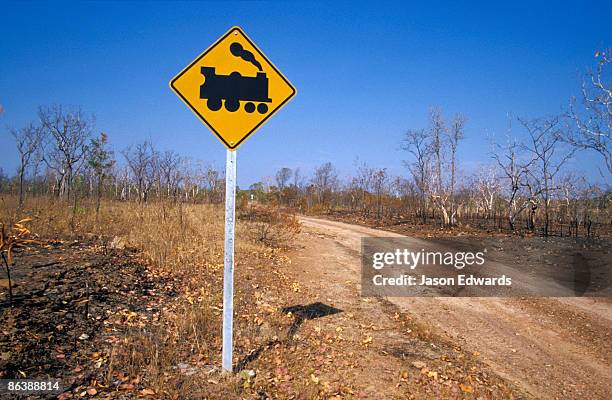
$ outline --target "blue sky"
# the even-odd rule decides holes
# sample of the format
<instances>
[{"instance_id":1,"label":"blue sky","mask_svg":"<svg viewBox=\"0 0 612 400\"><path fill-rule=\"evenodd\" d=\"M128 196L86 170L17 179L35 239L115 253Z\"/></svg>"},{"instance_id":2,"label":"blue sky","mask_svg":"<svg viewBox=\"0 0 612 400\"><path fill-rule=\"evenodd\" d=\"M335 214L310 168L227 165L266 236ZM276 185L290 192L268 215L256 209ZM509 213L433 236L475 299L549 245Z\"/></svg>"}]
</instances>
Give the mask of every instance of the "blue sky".
<instances>
[{"instance_id":1,"label":"blue sky","mask_svg":"<svg viewBox=\"0 0 612 400\"><path fill-rule=\"evenodd\" d=\"M462 169L468 172L481 162L489 161L487 136L505 134L509 115L532 117L558 113L578 91L581 74L594 63L594 52L612 44L609 18L612 12L611 2L465 2L332 2L243 2L231 3L200 2L2 3L0 17L0 102L6 110L0 121L0 149L0 167L11 174L18 163L6 126L17 127L35 118L37 106L56 104L76 106L96 115L97 129L107 132L116 151L150 137L160 149L173 149L192 158L224 166L225 148L168 88L168 81L231 26L240 25L297 88L298 95L238 150L238 183L244 187L284 166L299 167L307 174L324 161L332 161L345 176L350 174L356 157L396 174L407 175L398 145L406 128L425 127L428 108L439 105L448 117L459 111L468 117L466 137L459 154ZM592 154L582 154L572 161L572 169L594 177L602 163Z\"/></svg>"}]
</instances>

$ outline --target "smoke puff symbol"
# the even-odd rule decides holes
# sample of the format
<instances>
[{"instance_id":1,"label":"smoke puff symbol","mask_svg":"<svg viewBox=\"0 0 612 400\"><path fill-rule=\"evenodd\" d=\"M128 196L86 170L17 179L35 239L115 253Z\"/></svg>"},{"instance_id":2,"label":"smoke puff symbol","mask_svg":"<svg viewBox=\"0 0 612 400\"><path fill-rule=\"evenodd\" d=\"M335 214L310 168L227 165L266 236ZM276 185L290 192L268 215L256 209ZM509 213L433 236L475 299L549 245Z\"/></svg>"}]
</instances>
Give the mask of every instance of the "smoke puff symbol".
<instances>
[{"instance_id":1,"label":"smoke puff symbol","mask_svg":"<svg viewBox=\"0 0 612 400\"><path fill-rule=\"evenodd\" d=\"M240 43L235 42L230 45L230 51L234 56L239 57L257 67L259 71L262 71L262 67L260 63L256 59L254 55L250 52L244 49Z\"/></svg>"}]
</instances>

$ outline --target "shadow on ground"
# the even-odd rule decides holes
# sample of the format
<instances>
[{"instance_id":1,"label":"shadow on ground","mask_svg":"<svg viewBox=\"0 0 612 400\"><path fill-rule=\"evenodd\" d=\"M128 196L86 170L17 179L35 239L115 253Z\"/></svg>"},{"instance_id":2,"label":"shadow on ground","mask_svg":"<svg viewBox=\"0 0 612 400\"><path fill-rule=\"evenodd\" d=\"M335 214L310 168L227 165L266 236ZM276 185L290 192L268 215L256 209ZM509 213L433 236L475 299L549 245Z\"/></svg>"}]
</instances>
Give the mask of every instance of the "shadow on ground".
<instances>
[{"instance_id":1,"label":"shadow on ground","mask_svg":"<svg viewBox=\"0 0 612 400\"><path fill-rule=\"evenodd\" d=\"M287 314L291 313L295 318L288 330L286 340L284 341L291 340L305 320L315 319L340 313L343 310L318 302L317 302L306 305L296 305L282 308L281 312ZM238 362L235 368L235 372L238 372L242 370L250 363L258 359L263 351L275 345L284 342L281 340L276 340L270 340L246 356Z\"/></svg>"}]
</instances>

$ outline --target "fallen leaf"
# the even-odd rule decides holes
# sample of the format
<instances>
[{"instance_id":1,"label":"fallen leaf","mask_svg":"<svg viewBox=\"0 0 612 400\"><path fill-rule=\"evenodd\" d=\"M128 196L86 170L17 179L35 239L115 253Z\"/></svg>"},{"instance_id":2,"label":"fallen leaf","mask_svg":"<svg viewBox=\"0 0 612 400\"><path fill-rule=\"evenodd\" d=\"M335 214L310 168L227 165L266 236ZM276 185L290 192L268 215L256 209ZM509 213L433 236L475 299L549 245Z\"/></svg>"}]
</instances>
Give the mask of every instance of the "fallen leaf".
<instances>
[{"instance_id":1,"label":"fallen leaf","mask_svg":"<svg viewBox=\"0 0 612 400\"><path fill-rule=\"evenodd\" d=\"M133 384L127 383L122 383L124 384L120 384L118 388L120 390L134 390L135 386Z\"/></svg>"},{"instance_id":2,"label":"fallen leaf","mask_svg":"<svg viewBox=\"0 0 612 400\"><path fill-rule=\"evenodd\" d=\"M460 389L465 393L473 393L473 389L471 385L468 385L460 384Z\"/></svg>"}]
</instances>

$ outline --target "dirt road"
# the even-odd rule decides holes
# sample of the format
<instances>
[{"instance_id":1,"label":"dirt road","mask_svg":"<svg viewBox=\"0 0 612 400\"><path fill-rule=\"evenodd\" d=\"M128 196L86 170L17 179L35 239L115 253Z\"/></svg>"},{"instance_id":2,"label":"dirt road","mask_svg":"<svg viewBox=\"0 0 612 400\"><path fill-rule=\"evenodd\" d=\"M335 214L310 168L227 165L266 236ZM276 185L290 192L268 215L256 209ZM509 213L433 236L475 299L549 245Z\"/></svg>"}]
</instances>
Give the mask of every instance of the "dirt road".
<instances>
[{"instance_id":1,"label":"dirt road","mask_svg":"<svg viewBox=\"0 0 612 400\"><path fill-rule=\"evenodd\" d=\"M431 332L431 346L435 348L445 343L473 354L489 372L499 377L514 389L515 396L529 398L556 399L611 399L612 361L610 329L612 320L612 302L605 298L441 298L398 297L372 300L360 298L360 250L362 237L398 237L398 234L344 223L306 217L301 217L303 228L300 240L301 246L292 256L294 271L302 282L317 290L321 299L333 302L334 306L350 311L354 318L379 318L396 310L411 316L414 323L426 332ZM419 357L419 348L404 350L405 358L412 360ZM388 332L386 338L393 337L395 332Z\"/></svg>"}]
</instances>

